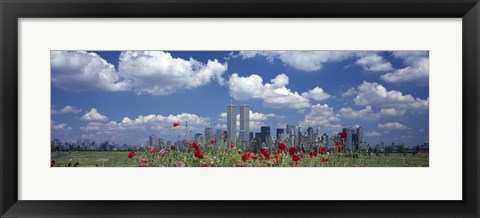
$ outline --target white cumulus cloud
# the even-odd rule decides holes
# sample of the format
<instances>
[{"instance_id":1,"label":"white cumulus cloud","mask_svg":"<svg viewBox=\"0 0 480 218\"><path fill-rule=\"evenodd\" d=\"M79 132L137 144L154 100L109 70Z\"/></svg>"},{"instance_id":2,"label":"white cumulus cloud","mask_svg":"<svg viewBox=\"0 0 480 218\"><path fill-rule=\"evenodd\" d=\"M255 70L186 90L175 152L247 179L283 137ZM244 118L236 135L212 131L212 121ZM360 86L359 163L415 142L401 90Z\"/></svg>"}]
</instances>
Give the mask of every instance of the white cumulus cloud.
<instances>
[{"instance_id":1,"label":"white cumulus cloud","mask_svg":"<svg viewBox=\"0 0 480 218\"><path fill-rule=\"evenodd\" d=\"M314 89L310 90L307 92L302 93L303 98L304 97L318 101L326 100L327 99L331 97L328 93L326 93L323 89L319 87L315 87Z\"/></svg>"},{"instance_id":2,"label":"white cumulus cloud","mask_svg":"<svg viewBox=\"0 0 480 218\"><path fill-rule=\"evenodd\" d=\"M270 81L272 82L263 84L263 80L260 76L253 74L247 77L241 77L235 73L230 76L228 83L230 91L230 96L237 100L258 99L262 99L265 107L276 108L288 108L299 109L309 107L310 105L308 98L301 95L297 92L294 92L287 88L288 82L288 78L285 74L281 74Z\"/></svg>"},{"instance_id":3,"label":"white cumulus cloud","mask_svg":"<svg viewBox=\"0 0 480 218\"><path fill-rule=\"evenodd\" d=\"M130 89L132 81L127 80L119 75L115 70L114 66L102 58L97 54L92 52L78 51L51 51L50 62L51 60L51 76L52 84L62 89L74 91L93 90L120 91Z\"/></svg>"},{"instance_id":4,"label":"white cumulus cloud","mask_svg":"<svg viewBox=\"0 0 480 218\"><path fill-rule=\"evenodd\" d=\"M187 60L180 58L174 58L170 53L161 51L125 51L120 54L118 70L112 65L95 53L82 51L51 51L52 84L65 90L74 91L94 90L117 91L133 91L138 94L167 95L178 91L191 89L208 84L212 81L216 81L221 85L225 84L222 76L228 67L227 63L221 63L217 60L209 60L205 63L196 60L192 58Z\"/></svg>"},{"instance_id":5,"label":"white cumulus cloud","mask_svg":"<svg viewBox=\"0 0 480 218\"><path fill-rule=\"evenodd\" d=\"M417 112L424 112L428 110L429 104L429 98L425 99L415 98L411 95L408 94L404 95L401 91L392 90L388 91L385 87L377 83L373 82L372 83L364 81L358 88L358 93L353 102L357 105L367 105L376 106L386 110L381 113L387 114L391 114L394 112L390 109L393 108L397 111L395 113L404 113L403 110L411 110Z\"/></svg>"},{"instance_id":6,"label":"white cumulus cloud","mask_svg":"<svg viewBox=\"0 0 480 218\"><path fill-rule=\"evenodd\" d=\"M392 53L395 58L402 59L406 67L399 69L389 73L387 73L381 76L381 79L387 82L392 83L399 83L404 82L415 81L419 83L428 81L429 73L429 56L428 51L396 51Z\"/></svg>"},{"instance_id":7,"label":"white cumulus cloud","mask_svg":"<svg viewBox=\"0 0 480 218\"><path fill-rule=\"evenodd\" d=\"M359 58L355 63L356 64L362 66L362 67L365 71L378 72L384 72L388 71L393 70L392 64L384 59L383 57L377 54L373 53L372 53Z\"/></svg>"},{"instance_id":8,"label":"white cumulus cloud","mask_svg":"<svg viewBox=\"0 0 480 218\"><path fill-rule=\"evenodd\" d=\"M134 82L134 89L137 94L166 95L173 93L179 90L187 89L191 89L209 84L213 79L222 85L224 82L222 75L228 68L227 63L222 64L217 60L209 60L206 64L191 58L187 60L180 58L174 58L170 53L161 51L125 51L120 54L119 69L119 74L126 78L131 78Z\"/></svg>"},{"instance_id":9,"label":"white cumulus cloud","mask_svg":"<svg viewBox=\"0 0 480 218\"><path fill-rule=\"evenodd\" d=\"M91 108L91 110L83 115L81 118L81 120L86 121L107 121L108 119L108 117L99 113L96 108Z\"/></svg>"},{"instance_id":10,"label":"white cumulus cloud","mask_svg":"<svg viewBox=\"0 0 480 218\"><path fill-rule=\"evenodd\" d=\"M244 59L251 58L257 56L261 56L265 57L268 61L272 62L275 60L280 60L281 62L298 70L310 72L315 71L321 70L324 64L331 61L335 62L342 61L353 56L355 52L337 51L241 51L233 57L240 57Z\"/></svg>"},{"instance_id":11,"label":"white cumulus cloud","mask_svg":"<svg viewBox=\"0 0 480 218\"><path fill-rule=\"evenodd\" d=\"M374 131L370 132L368 132L367 131L366 136L375 137L382 136L382 134Z\"/></svg>"},{"instance_id":12,"label":"white cumulus cloud","mask_svg":"<svg viewBox=\"0 0 480 218\"><path fill-rule=\"evenodd\" d=\"M59 110L53 109L52 110L52 114L63 114L72 113L76 114L82 111L81 110L81 109L74 107L75 106L66 105L66 106Z\"/></svg>"},{"instance_id":13,"label":"white cumulus cloud","mask_svg":"<svg viewBox=\"0 0 480 218\"><path fill-rule=\"evenodd\" d=\"M393 130L400 129L406 129L408 128L404 125L398 122L387 122L389 123L382 124L378 124L377 127L381 129Z\"/></svg>"}]
</instances>

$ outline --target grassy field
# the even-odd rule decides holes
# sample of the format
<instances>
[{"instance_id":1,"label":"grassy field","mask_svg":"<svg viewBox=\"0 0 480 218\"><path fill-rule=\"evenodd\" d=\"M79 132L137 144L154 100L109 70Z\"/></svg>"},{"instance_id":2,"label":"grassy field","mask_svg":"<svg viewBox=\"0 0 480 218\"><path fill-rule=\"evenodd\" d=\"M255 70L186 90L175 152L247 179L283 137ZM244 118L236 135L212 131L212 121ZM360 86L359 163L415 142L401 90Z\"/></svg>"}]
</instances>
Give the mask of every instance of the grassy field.
<instances>
[{"instance_id":1,"label":"grassy field","mask_svg":"<svg viewBox=\"0 0 480 218\"><path fill-rule=\"evenodd\" d=\"M148 167L177 167L181 166L192 167L282 167L429 167L429 162L428 154L381 154L377 155L373 154L359 154L352 156L342 153L329 152L323 155L319 153L315 156L311 156L308 151L304 154L300 152L295 154L300 155L300 160L294 161L288 151L276 154L272 153L269 157L260 154L252 155L257 157L245 158L246 153L240 153L234 149L224 149L218 150L203 148L201 151L203 158L194 157L195 151L191 149L185 151L167 150L163 153L148 150L144 151L136 151L134 157L128 158L129 152L125 151L87 151L55 152L50 155L55 162L54 167L64 167L73 166L82 167L137 167L141 166ZM242 157L248 160L242 160Z\"/></svg>"}]
</instances>

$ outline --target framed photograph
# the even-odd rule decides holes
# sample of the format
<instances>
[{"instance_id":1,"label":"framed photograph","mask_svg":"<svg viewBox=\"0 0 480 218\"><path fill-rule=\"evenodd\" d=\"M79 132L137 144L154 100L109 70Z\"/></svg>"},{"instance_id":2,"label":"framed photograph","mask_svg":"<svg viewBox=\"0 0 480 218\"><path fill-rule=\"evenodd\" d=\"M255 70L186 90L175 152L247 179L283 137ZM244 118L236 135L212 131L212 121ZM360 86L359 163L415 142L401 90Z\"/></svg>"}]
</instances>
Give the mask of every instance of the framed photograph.
<instances>
[{"instance_id":1,"label":"framed photograph","mask_svg":"<svg viewBox=\"0 0 480 218\"><path fill-rule=\"evenodd\" d=\"M279 216L354 217L376 216L397 217L447 216L479 217L478 113L479 75L479 36L480 6L477 1L321 1L156 1L38 1L1 1L1 128L0 139L1 217L131 217Z\"/></svg>"}]
</instances>

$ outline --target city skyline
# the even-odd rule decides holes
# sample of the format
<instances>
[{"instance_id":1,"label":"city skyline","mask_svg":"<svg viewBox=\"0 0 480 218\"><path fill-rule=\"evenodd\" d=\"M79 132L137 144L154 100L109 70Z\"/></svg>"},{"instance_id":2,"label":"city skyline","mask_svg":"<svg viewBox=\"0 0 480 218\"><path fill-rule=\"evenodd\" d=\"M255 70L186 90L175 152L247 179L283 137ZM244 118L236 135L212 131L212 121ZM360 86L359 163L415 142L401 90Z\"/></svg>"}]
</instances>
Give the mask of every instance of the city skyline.
<instances>
[{"instance_id":1,"label":"city skyline","mask_svg":"<svg viewBox=\"0 0 480 218\"><path fill-rule=\"evenodd\" d=\"M211 127L213 132L235 127L235 137L250 138L250 132L261 132L261 126L269 126L273 137L277 128L286 128L287 124L298 126L316 128L320 125L320 132L330 134L341 132L344 127L365 126L365 140L372 144L398 142L409 144L420 144L428 140L428 52L420 51L365 51L361 52L337 51L300 51L278 52L271 51L179 52L172 51L128 52L98 52L52 51L51 57L52 73L52 138L75 142L78 136L98 141L110 140L123 144L138 144L146 142L151 135L168 140L182 139L187 136L192 139L196 133L205 133L205 127ZM230 104L249 105L249 109L236 108L234 116L229 116L225 106ZM172 122L181 122L181 127L172 127ZM248 115L250 122L240 122ZM187 121L189 129L184 128Z\"/></svg>"}]
</instances>

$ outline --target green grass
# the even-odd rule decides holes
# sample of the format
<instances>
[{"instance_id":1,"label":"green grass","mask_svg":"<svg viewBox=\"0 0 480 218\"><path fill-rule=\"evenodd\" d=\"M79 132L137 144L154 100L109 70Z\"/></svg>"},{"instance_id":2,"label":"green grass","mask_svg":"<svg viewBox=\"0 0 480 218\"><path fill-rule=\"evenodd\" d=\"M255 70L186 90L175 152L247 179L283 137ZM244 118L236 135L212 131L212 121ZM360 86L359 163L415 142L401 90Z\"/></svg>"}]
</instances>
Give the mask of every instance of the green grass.
<instances>
[{"instance_id":1,"label":"green grass","mask_svg":"<svg viewBox=\"0 0 480 218\"><path fill-rule=\"evenodd\" d=\"M288 152L284 153L276 161L272 153L270 160L262 160L258 158L255 160L251 159L245 162L242 161L242 154L235 150L230 148L217 150L203 147L202 152L205 158L201 160L195 158L192 148L186 151L168 151L163 158L157 151L153 154L147 151L137 151L134 157L130 159L127 157L129 152L123 151L74 151L70 152L52 153L52 157L56 162L56 167L66 167L70 166L87 167L138 167L141 165L140 158L142 157L148 162L143 165L146 167L176 167L179 161L186 163L187 167L200 167L207 163L210 167L212 163L217 167L320 167L429 167L429 161L428 154L390 154L386 156L383 154L378 155L358 154L358 157L347 157L343 154L333 152L325 155L329 160L327 163L321 162L322 154L315 157L310 157L307 152L300 161L294 162Z\"/></svg>"}]
</instances>

